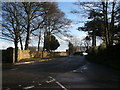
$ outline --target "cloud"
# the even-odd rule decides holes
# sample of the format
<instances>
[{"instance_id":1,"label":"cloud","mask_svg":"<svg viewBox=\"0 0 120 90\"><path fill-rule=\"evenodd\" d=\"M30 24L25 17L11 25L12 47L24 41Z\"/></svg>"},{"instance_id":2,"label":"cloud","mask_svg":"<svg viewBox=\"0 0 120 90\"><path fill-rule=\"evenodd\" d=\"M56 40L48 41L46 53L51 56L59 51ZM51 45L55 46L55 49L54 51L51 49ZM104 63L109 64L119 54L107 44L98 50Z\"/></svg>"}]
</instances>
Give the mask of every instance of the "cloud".
<instances>
[{"instance_id":1,"label":"cloud","mask_svg":"<svg viewBox=\"0 0 120 90\"><path fill-rule=\"evenodd\" d=\"M67 37L65 37L65 36L60 38L56 36L56 39L59 41L60 45L56 51L66 51L67 48L68 50L68 42L66 41Z\"/></svg>"},{"instance_id":2,"label":"cloud","mask_svg":"<svg viewBox=\"0 0 120 90\"><path fill-rule=\"evenodd\" d=\"M66 41L71 39L67 37L64 37L66 36L61 37L61 39L58 37L56 35L56 37L58 40L60 44L60 48L59 46L58 49L55 51L66 51L67 48L68 50L68 41ZM13 47L14 49L14 43L9 41L1 40L0 41L0 49L7 49L9 47ZM31 46L37 46L37 41L38 41L36 37L31 37L31 41L32 40L30 44L28 45ZM75 38L79 40L79 41L86 36L84 35L86 34L83 34L79 36L75 36ZM20 48L20 44L18 44L19 50ZM41 44L43 44L42 42ZM24 46L24 43L23 44Z\"/></svg>"},{"instance_id":3,"label":"cloud","mask_svg":"<svg viewBox=\"0 0 120 90\"><path fill-rule=\"evenodd\" d=\"M12 42L6 41L0 41L0 49L7 49L9 47L14 47L14 44Z\"/></svg>"},{"instance_id":4,"label":"cloud","mask_svg":"<svg viewBox=\"0 0 120 90\"><path fill-rule=\"evenodd\" d=\"M56 51L66 51L66 49L68 49L68 41L71 41L73 44L74 42L80 43L81 41L86 36L86 34L83 34L79 36L73 36L73 38L69 38L64 36L60 38L59 37L56 37L60 44L60 47L58 47L58 49ZM69 40L67 41L67 40Z\"/></svg>"}]
</instances>

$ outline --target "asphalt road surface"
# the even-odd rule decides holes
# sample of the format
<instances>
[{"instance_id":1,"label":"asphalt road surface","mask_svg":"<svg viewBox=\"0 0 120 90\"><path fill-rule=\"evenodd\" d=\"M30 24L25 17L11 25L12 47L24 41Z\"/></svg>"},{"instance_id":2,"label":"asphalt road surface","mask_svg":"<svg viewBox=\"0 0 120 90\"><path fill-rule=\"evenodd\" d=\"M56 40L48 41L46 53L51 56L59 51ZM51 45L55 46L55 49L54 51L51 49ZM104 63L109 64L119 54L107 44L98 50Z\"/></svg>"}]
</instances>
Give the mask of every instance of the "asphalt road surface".
<instances>
[{"instance_id":1,"label":"asphalt road surface","mask_svg":"<svg viewBox=\"0 0 120 90\"><path fill-rule=\"evenodd\" d=\"M59 58L48 61L32 63L29 64L17 65L6 66L2 68L2 86L3 90L24 89L23 90L46 88L46 89L50 88L68 90L66 89L73 88L119 88L120 77L119 79L120 72L117 70L111 69L113 68L106 67L102 65L97 64L88 62L85 58L84 56L68 56L70 57Z\"/></svg>"}]
</instances>

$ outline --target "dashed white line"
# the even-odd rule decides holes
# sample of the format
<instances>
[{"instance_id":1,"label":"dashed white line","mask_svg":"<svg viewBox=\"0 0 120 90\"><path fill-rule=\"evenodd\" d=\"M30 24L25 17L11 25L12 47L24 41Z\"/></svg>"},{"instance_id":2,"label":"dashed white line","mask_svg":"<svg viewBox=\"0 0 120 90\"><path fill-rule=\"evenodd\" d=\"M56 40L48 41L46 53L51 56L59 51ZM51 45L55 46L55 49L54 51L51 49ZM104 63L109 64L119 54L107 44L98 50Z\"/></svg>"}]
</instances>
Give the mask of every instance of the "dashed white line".
<instances>
[{"instance_id":1,"label":"dashed white line","mask_svg":"<svg viewBox=\"0 0 120 90\"><path fill-rule=\"evenodd\" d=\"M29 89L36 87L34 86L29 86L27 87L22 88L26 90Z\"/></svg>"}]
</instances>

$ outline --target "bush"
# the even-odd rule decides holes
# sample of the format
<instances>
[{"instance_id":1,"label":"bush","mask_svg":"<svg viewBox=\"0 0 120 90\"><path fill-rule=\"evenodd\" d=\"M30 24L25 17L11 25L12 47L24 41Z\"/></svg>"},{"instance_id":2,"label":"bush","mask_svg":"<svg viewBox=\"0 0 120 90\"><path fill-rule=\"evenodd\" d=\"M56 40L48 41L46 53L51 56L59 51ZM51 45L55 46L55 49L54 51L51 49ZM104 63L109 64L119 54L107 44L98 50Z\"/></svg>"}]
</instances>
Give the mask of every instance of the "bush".
<instances>
[{"instance_id":1,"label":"bush","mask_svg":"<svg viewBox=\"0 0 120 90\"><path fill-rule=\"evenodd\" d=\"M107 47L102 44L102 46L101 44L98 48L96 47L92 47L91 52L90 50L89 54L87 58L91 61L102 63L115 68L120 68L119 64L120 66L120 44L115 45Z\"/></svg>"},{"instance_id":2,"label":"bush","mask_svg":"<svg viewBox=\"0 0 120 90\"><path fill-rule=\"evenodd\" d=\"M93 46L95 47L91 47L89 51L88 50L89 55L93 55L96 56L98 52L98 46Z\"/></svg>"},{"instance_id":3,"label":"bush","mask_svg":"<svg viewBox=\"0 0 120 90\"><path fill-rule=\"evenodd\" d=\"M99 52L101 50L104 50L106 48L106 44L104 43L100 44L100 46L98 48Z\"/></svg>"}]
</instances>

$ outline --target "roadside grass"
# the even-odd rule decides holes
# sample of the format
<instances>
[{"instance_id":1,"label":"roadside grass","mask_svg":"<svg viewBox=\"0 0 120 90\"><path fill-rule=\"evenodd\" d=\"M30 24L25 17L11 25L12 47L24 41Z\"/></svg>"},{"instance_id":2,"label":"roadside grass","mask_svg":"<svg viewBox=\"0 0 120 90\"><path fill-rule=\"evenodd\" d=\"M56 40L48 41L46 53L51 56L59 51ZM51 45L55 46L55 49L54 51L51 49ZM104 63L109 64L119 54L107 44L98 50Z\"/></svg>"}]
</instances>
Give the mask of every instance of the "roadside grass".
<instances>
[{"instance_id":1,"label":"roadside grass","mask_svg":"<svg viewBox=\"0 0 120 90\"><path fill-rule=\"evenodd\" d=\"M37 61L41 59L42 58L32 58L34 57L31 58L23 59L17 62L26 62L33 61Z\"/></svg>"},{"instance_id":2,"label":"roadside grass","mask_svg":"<svg viewBox=\"0 0 120 90\"><path fill-rule=\"evenodd\" d=\"M49 57L39 58L34 58L34 57L26 59L23 59L17 62L23 62L36 61L46 61L57 58L68 57L66 56L56 56L53 58L54 57L48 58Z\"/></svg>"},{"instance_id":3,"label":"roadside grass","mask_svg":"<svg viewBox=\"0 0 120 90\"><path fill-rule=\"evenodd\" d=\"M33 62L31 61L36 62L48 61L58 58L68 57L66 56L56 56L53 58L54 57L50 58L46 57L42 58L33 58L35 57L23 59L15 63L7 63L3 62L2 61L1 66L6 66L4 67L9 66L14 66L14 64L18 64L26 62Z\"/></svg>"}]
</instances>

